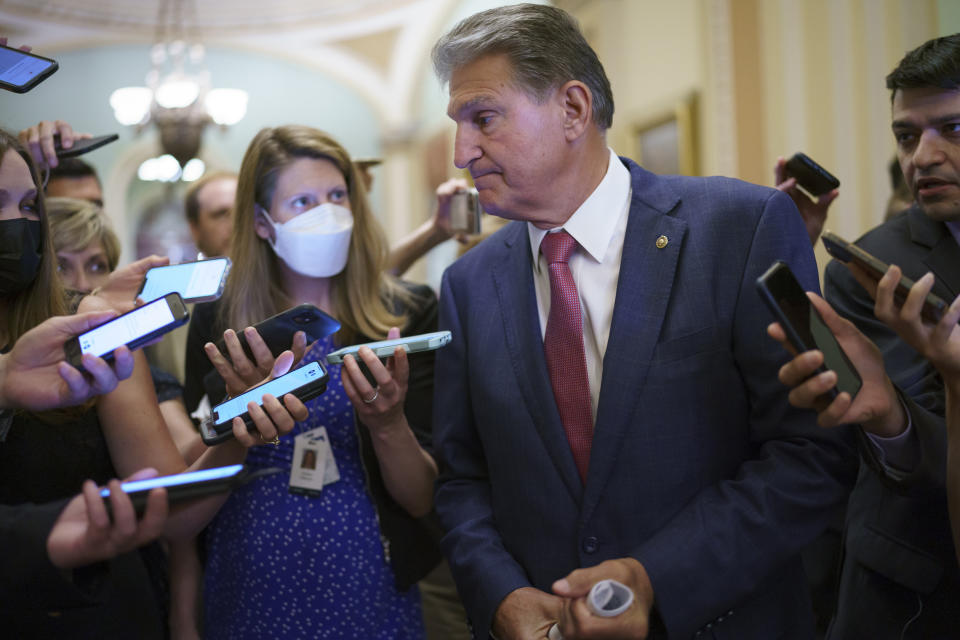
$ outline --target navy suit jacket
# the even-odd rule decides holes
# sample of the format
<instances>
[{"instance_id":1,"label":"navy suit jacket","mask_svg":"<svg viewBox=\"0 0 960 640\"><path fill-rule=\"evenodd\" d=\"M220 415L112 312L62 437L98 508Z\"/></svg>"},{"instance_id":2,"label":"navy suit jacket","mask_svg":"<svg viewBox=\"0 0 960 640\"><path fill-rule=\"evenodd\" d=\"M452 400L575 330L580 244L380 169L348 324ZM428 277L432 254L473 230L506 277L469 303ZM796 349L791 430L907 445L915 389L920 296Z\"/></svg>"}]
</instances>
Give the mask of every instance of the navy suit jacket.
<instances>
[{"instance_id":1,"label":"navy suit jacket","mask_svg":"<svg viewBox=\"0 0 960 640\"><path fill-rule=\"evenodd\" d=\"M825 269L825 289L829 302L880 347L889 376L902 392L911 418L919 452L918 465L896 483L886 475L873 446L865 441L861 449L865 465L850 497L845 530L845 543L837 610L828 637L840 640L903 638L956 637L960 632L960 578L947 511L945 483L947 444L945 421L945 394L942 379L930 363L874 316L873 301L842 263L834 261ZM945 224L928 218L919 207L915 207L865 234L856 243L883 261L899 265L905 275L915 280L931 270L936 276L933 292L950 303L960 292L960 248Z\"/></svg>"},{"instance_id":2,"label":"navy suit jacket","mask_svg":"<svg viewBox=\"0 0 960 640\"><path fill-rule=\"evenodd\" d=\"M844 498L852 483L856 457L848 430L818 430L811 413L790 408L776 372L788 355L764 333L772 318L755 289L755 280L777 259L787 260L806 289L818 290L815 260L798 212L789 197L776 191L724 178L657 177L624 158L632 178L632 195L586 484L580 481L551 392L537 312L526 224L513 222L464 256L443 274L440 327L452 331L452 343L437 353L434 438L441 468L436 505L447 533L442 543L477 637L486 638L495 610L510 591L528 585L549 592L551 583L575 569L630 555L645 565L655 592L655 614L671 638L689 637L708 628L717 638L812 638L811 608L797 552L826 526L831 508Z\"/></svg>"}]
</instances>

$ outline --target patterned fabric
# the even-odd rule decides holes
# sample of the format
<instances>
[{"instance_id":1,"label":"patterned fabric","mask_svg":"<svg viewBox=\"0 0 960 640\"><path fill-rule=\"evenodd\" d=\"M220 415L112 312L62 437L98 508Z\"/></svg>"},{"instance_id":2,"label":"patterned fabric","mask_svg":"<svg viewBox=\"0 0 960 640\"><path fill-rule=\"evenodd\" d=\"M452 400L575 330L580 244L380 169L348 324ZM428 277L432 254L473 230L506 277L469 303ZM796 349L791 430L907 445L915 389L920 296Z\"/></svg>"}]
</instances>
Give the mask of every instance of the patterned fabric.
<instances>
[{"instance_id":1,"label":"patterned fabric","mask_svg":"<svg viewBox=\"0 0 960 640\"><path fill-rule=\"evenodd\" d=\"M545 235L541 243L541 251L549 264L551 300L544 340L544 347L552 388L561 419L582 480L586 481L590 456L593 426L590 393L583 339L582 320L579 296L568 262L578 244L565 230Z\"/></svg>"},{"instance_id":2,"label":"patterned fabric","mask_svg":"<svg viewBox=\"0 0 960 640\"><path fill-rule=\"evenodd\" d=\"M352 407L343 389L338 365L328 366L330 377L326 393L309 402L310 416L275 446L252 447L246 462L254 469L278 466L290 470L296 435L325 425L342 479L325 487L318 498L292 494L288 490L288 472L260 478L234 492L209 527L207 539L208 558L205 582L205 635L209 638L367 638L375 640L422 638L424 634L417 588L398 593L381 541L375 508L365 486ZM304 358L304 363L320 360L333 349L331 337L315 343Z\"/></svg>"}]
</instances>

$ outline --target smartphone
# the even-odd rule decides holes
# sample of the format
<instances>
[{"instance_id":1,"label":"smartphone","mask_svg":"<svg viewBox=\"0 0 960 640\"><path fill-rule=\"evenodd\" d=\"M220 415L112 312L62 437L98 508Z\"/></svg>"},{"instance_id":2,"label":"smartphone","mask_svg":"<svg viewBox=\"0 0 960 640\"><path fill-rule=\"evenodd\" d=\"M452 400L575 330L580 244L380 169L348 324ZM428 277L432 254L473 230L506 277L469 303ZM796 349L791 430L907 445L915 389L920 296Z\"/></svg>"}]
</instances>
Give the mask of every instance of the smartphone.
<instances>
[{"instance_id":1,"label":"smartphone","mask_svg":"<svg viewBox=\"0 0 960 640\"><path fill-rule=\"evenodd\" d=\"M114 350L123 345L133 350L186 323L190 316L179 293L172 293L106 322L67 341L64 346L67 362L76 368L82 368L81 358L86 352L110 361Z\"/></svg>"},{"instance_id":2,"label":"smartphone","mask_svg":"<svg viewBox=\"0 0 960 640\"><path fill-rule=\"evenodd\" d=\"M59 132L54 135L54 146L56 154L58 158L70 158L82 155L115 141L119 138L118 134L110 134L84 139L75 139L70 149L63 149L61 145Z\"/></svg>"},{"instance_id":3,"label":"smartphone","mask_svg":"<svg viewBox=\"0 0 960 640\"><path fill-rule=\"evenodd\" d=\"M263 468L253 472L243 464L236 464L227 466L121 483L121 489L128 494L137 514L142 514L145 509L149 492L154 488L163 487L167 489L167 500L171 504L227 491L243 484L254 478L282 472L281 468L271 467ZM102 488L100 493L109 508L110 488Z\"/></svg>"},{"instance_id":4,"label":"smartphone","mask_svg":"<svg viewBox=\"0 0 960 640\"><path fill-rule=\"evenodd\" d=\"M0 88L17 93L26 93L59 69L58 63L54 60L0 44Z\"/></svg>"},{"instance_id":5,"label":"smartphone","mask_svg":"<svg viewBox=\"0 0 960 640\"><path fill-rule=\"evenodd\" d=\"M230 258L220 257L204 260L151 268L147 272L140 290L136 296L146 301L153 300L173 292L178 292L186 303L204 302L217 299L221 296L231 265Z\"/></svg>"},{"instance_id":6,"label":"smartphone","mask_svg":"<svg viewBox=\"0 0 960 640\"><path fill-rule=\"evenodd\" d=\"M842 262L856 264L878 281L884 276L889 266L860 247L846 241L830 231L826 231L821 235L824 246L830 255ZM933 324L937 323L949 307L948 303L932 292L927 294L921 309L921 317L928 322ZM897 304L902 306L915 282L903 275L894 291L894 297Z\"/></svg>"},{"instance_id":7,"label":"smartphone","mask_svg":"<svg viewBox=\"0 0 960 640\"><path fill-rule=\"evenodd\" d=\"M304 303L258 323L254 326L275 358L283 352L290 349L296 331L305 331L307 345L332 334L339 330L341 325L338 321L311 304ZM246 355L252 361L256 361L253 354L242 331L238 331L237 336ZM220 352L229 357L224 340L221 338L215 343Z\"/></svg>"},{"instance_id":8,"label":"smartphone","mask_svg":"<svg viewBox=\"0 0 960 640\"><path fill-rule=\"evenodd\" d=\"M463 191L459 191L452 196L450 204L450 213L451 229L455 232L470 234L479 234L481 229L481 216L482 210L480 206L478 192L475 188Z\"/></svg>"},{"instance_id":9,"label":"smartphone","mask_svg":"<svg viewBox=\"0 0 960 640\"><path fill-rule=\"evenodd\" d=\"M369 347L379 358L392 356L397 345L403 347L406 352L413 353L438 349L451 341L451 331L440 331L431 333L355 345L345 347L330 353L326 357L328 364L341 364L347 354L355 356L360 347Z\"/></svg>"},{"instance_id":10,"label":"smartphone","mask_svg":"<svg viewBox=\"0 0 960 640\"><path fill-rule=\"evenodd\" d=\"M840 183L838 179L804 153L798 152L791 157L786 163L785 169L788 176L796 178L798 184L812 195L819 196L839 187Z\"/></svg>"},{"instance_id":11,"label":"smartphone","mask_svg":"<svg viewBox=\"0 0 960 640\"><path fill-rule=\"evenodd\" d=\"M233 437L232 419L239 416L251 431L255 429L254 424L247 410L248 403L253 402L262 405L264 394L270 394L279 399L290 392L305 402L325 392L329 375L319 362L312 362L306 365L293 370L284 375L257 386L235 397L227 399L213 408L211 416L201 424L200 429L202 439L206 445L214 445Z\"/></svg>"},{"instance_id":12,"label":"smartphone","mask_svg":"<svg viewBox=\"0 0 960 640\"><path fill-rule=\"evenodd\" d=\"M845 391L853 398L862 386L862 381L855 367L850 361L785 262L777 260L756 282L758 291L784 330L789 341L798 353L816 349L823 353L824 362L816 373L832 369L837 375L837 386L824 395L832 398Z\"/></svg>"}]
</instances>

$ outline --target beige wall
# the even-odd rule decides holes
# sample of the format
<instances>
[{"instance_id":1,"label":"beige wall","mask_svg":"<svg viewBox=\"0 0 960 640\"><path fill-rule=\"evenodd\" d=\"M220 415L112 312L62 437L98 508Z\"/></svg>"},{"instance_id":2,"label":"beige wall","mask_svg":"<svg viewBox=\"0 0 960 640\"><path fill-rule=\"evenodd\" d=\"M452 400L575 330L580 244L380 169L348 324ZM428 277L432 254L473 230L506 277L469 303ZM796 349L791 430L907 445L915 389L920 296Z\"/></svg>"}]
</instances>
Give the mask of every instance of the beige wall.
<instances>
[{"instance_id":1,"label":"beige wall","mask_svg":"<svg viewBox=\"0 0 960 640\"><path fill-rule=\"evenodd\" d=\"M832 207L828 227L852 239L881 221L889 191L887 164L895 152L889 128L889 96L883 80L906 51L941 33L937 0L598 0L558 4L574 11L605 66L614 89L616 116L608 139L620 153L630 153L632 124L668 108L689 93L698 95L697 150L699 173L730 175L761 184L772 184L775 159L802 149L841 179L841 195Z\"/></svg>"}]
</instances>

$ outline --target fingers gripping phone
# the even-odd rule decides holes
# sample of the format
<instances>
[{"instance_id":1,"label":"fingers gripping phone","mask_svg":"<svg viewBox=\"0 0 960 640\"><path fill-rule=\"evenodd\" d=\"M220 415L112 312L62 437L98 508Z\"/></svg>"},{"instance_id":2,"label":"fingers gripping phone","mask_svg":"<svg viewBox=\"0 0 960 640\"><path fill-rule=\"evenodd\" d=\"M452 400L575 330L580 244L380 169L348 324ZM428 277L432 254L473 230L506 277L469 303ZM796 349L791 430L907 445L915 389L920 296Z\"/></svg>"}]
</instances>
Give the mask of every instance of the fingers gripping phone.
<instances>
[{"instance_id":1,"label":"fingers gripping phone","mask_svg":"<svg viewBox=\"0 0 960 640\"><path fill-rule=\"evenodd\" d=\"M785 167L787 175L795 178L800 186L812 195L819 196L839 187L840 183L838 179L804 153L798 152L787 161Z\"/></svg>"},{"instance_id":2,"label":"fingers gripping phone","mask_svg":"<svg viewBox=\"0 0 960 640\"><path fill-rule=\"evenodd\" d=\"M436 332L363 344L348 346L330 353L326 357L328 364L342 364L345 355L351 355L356 357L357 351L362 347L369 347L377 356L382 358L391 356L397 346L403 347L408 353L414 353L438 349L451 341L451 331Z\"/></svg>"},{"instance_id":3,"label":"fingers gripping phone","mask_svg":"<svg viewBox=\"0 0 960 640\"><path fill-rule=\"evenodd\" d=\"M51 59L0 44L0 88L17 93L26 93L55 72L59 67L57 62Z\"/></svg>"},{"instance_id":4,"label":"fingers gripping phone","mask_svg":"<svg viewBox=\"0 0 960 640\"><path fill-rule=\"evenodd\" d=\"M172 293L106 322L67 341L64 346L67 362L76 368L82 369L82 355L89 353L108 361L112 360L113 351L124 344L133 351L187 322L189 314L183 301L179 294Z\"/></svg>"},{"instance_id":5,"label":"fingers gripping phone","mask_svg":"<svg viewBox=\"0 0 960 640\"><path fill-rule=\"evenodd\" d=\"M305 331L307 345L326 337L340 330L340 322L328 315L312 304L304 303L258 323L254 326L275 358L284 351L290 349L296 331ZM237 336L247 358L253 361L255 358L242 331L238 331ZM229 355L224 341L221 337L215 344L221 353Z\"/></svg>"},{"instance_id":6,"label":"fingers gripping phone","mask_svg":"<svg viewBox=\"0 0 960 640\"><path fill-rule=\"evenodd\" d=\"M806 294L785 262L777 261L757 280L756 285L760 294L784 330L788 340L798 353L816 349L823 353L824 362L816 373L831 370L837 374L837 386L826 394L830 398L836 397L839 392L848 392L853 399L863 384L857 371L818 312L813 306Z\"/></svg>"},{"instance_id":7,"label":"fingers gripping phone","mask_svg":"<svg viewBox=\"0 0 960 640\"><path fill-rule=\"evenodd\" d=\"M269 394L280 400L286 394L291 393L304 402L320 395L325 391L329 375L319 362L311 362L284 375L257 386L233 398L228 399L213 408L211 416L200 425L201 437L205 444L214 445L233 437L232 420L236 417L241 417L249 430L255 430L254 423L246 407L251 401L262 406L264 395Z\"/></svg>"},{"instance_id":8,"label":"fingers gripping phone","mask_svg":"<svg viewBox=\"0 0 960 640\"><path fill-rule=\"evenodd\" d=\"M889 266L855 244L849 243L830 231L826 231L821 235L824 246L830 255L842 262L855 264L863 269L873 278L878 281L884 276ZM948 303L932 292L927 294L921 309L921 318L933 324L937 323L949 307ZM915 282L906 276L902 276L894 291L894 297L898 306L902 306Z\"/></svg>"},{"instance_id":9,"label":"fingers gripping phone","mask_svg":"<svg viewBox=\"0 0 960 640\"><path fill-rule=\"evenodd\" d=\"M231 265L230 259L225 257L204 260L151 268L147 272L137 296L146 301L153 300L173 292L178 292L186 303L203 302L218 299L222 294Z\"/></svg>"},{"instance_id":10,"label":"fingers gripping phone","mask_svg":"<svg viewBox=\"0 0 960 640\"><path fill-rule=\"evenodd\" d=\"M119 138L118 134L110 134L82 139L75 139L72 146L68 149L62 148L61 144L60 133L54 134L54 147L57 157L62 159L76 157L97 149L105 145L115 141Z\"/></svg>"},{"instance_id":11,"label":"fingers gripping phone","mask_svg":"<svg viewBox=\"0 0 960 640\"><path fill-rule=\"evenodd\" d=\"M121 488L129 497L137 513L142 514L145 509L149 493L152 489L160 487L166 488L168 501L171 504L227 491L243 484L256 477L282 472L281 468L267 468L252 472L241 463L227 466L121 483ZM110 488L104 488L99 492L109 507Z\"/></svg>"}]
</instances>

